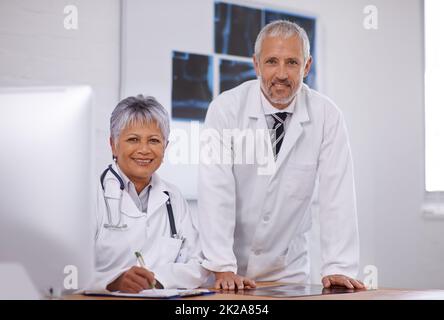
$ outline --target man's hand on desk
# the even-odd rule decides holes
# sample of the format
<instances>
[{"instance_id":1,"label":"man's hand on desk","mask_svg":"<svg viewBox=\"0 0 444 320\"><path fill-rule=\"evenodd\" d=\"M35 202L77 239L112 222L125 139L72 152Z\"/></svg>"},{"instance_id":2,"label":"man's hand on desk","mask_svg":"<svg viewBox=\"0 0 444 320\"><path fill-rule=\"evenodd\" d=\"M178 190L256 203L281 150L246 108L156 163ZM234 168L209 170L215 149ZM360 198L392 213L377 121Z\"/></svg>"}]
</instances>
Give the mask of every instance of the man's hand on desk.
<instances>
[{"instance_id":1,"label":"man's hand on desk","mask_svg":"<svg viewBox=\"0 0 444 320\"><path fill-rule=\"evenodd\" d=\"M142 267L133 266L132 268L127 271L123 273L115 280L107 286L107 290L112 291L119 291L129 293L138 293L143 290L150 289L159 284L156 282L154 273Z\"/></svg>"},{"instance_id":2,"label":"man's hand on desk","mask_svg":"<svg viewBox=\"0 0 444 320\"><path fill-rule=\"evenodd\" d=\"M251 279L240 276L232 272L214 272L216 279L214 287L216 289L232 290L239 289L248 289L255 288L256 286L255 282Z\"/></svg>"},{"instance_id":3,"label":"man's hand on desk","mask_svg":"<svg viewBox=\"0 0 444 320\"><path fill-rule=\"evenodd\" d=\"M332 286L339 286L346 287L350 289L365 289L365 285L360 281L343 275L336 274L334 275L329 275L322 278L322 283L324 287L325 288L329 288Z\"/></svg>"}]
</instances>

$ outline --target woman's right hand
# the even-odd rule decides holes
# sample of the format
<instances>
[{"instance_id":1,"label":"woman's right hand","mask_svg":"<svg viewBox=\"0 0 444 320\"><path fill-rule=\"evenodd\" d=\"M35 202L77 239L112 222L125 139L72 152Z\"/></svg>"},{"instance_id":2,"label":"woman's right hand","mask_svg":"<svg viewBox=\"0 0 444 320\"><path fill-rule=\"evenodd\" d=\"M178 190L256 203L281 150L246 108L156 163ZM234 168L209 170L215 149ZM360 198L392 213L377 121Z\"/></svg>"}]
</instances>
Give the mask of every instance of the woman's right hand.
<instances>
[{"instance_id":1,"label":"woman's right hand","mask_svg":"<svg viewBox=\"0 0 444 320\"><path fill-rule=\"evenodd\" d=\"M115 280L107 286L107 290L112 291L117 291L129 293L138 293L143 290L154 288L156 282L154 273L146 269L141 267L134 266L127 271L123 273Z\"/></svg>"}]
</instances>

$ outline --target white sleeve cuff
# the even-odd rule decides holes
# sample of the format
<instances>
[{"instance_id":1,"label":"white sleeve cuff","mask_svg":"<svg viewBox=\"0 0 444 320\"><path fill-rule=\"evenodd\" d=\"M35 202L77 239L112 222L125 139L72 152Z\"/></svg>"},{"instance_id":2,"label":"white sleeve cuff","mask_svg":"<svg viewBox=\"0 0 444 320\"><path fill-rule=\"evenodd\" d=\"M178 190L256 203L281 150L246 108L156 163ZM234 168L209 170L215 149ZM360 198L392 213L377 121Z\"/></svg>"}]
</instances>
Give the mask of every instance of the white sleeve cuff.
<instances>
[{"instance_id":1,"label":"white sleeve cuff","mask_svg":"<svg viewBox=\"0 0 444 320\"><path fill-rule=\"evenodd\" d=\"M219 265L211 262L207 260L205 260L202 262L202 266L206 269L213 272L232 272L236 274L237 272L237 266L234 264Z\"/></svg>"},{"instance_id":2,"label":"white sleeve cuff","mask_svg":"<svg viewBox=\"0 0 444 320\"><path fill-rule=\"evenodd\" d=\"M337 275L342 275L355 279L357 278L358 271L357 268L351 267L331 266L330 266L323 268L323 269L321 273L321 277L326 277L324 276L339 274Z\"/></svg>"}]
</instances>

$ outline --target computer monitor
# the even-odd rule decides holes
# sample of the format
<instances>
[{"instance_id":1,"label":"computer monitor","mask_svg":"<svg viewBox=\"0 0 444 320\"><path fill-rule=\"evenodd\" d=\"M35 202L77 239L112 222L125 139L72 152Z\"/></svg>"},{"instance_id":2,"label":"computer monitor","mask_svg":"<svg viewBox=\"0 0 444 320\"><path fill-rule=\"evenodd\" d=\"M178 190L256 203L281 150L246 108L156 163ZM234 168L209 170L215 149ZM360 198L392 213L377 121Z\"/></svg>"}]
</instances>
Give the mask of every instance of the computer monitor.
<instances>
[{"instance_id":1,"label":"computer monitor","mask_svg":"<svg viewBox=\"0 0 444 320\"><path fill-rule=\"evenodd\" d=\"M11 268L15 265L23 266L38 291L39 297L62 294L84 286L91 280L94 265L93 204L93 150L92 91L88 86L56 88L0 88L0 272L11 272L10 282L6 274L0 274L3 281L0 285L0 296L8 298L8 292L18 292L16 287L20 279L15 279ZM23 292L23 297L29 297L30 293Z\"/></svg>"}]
</instances>

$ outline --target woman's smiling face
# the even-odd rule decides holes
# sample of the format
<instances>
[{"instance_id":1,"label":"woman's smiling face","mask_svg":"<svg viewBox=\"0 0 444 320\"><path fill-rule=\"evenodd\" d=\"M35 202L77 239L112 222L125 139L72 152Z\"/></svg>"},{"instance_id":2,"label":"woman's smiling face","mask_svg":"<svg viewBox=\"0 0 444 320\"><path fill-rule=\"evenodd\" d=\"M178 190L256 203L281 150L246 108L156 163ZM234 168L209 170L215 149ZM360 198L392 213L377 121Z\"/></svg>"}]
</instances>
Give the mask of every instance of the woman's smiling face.
<instances>
[{"instance_id":1,"label":"woman's smiling face","mask_svg":"<svg viewBox=\"0 0 444 320\"><path fill-rule=\"evenodd\" d=\"M125 175L135 184L137 192L140 192L149 182L153 173L159 168L163 160L166 143L161 131L156 122L153 121L148 123L138 123L130 124L121 131L116 142L111 139L111 145L113 154L117 159L117 163Z\"/></svg>"}]
</instances>

